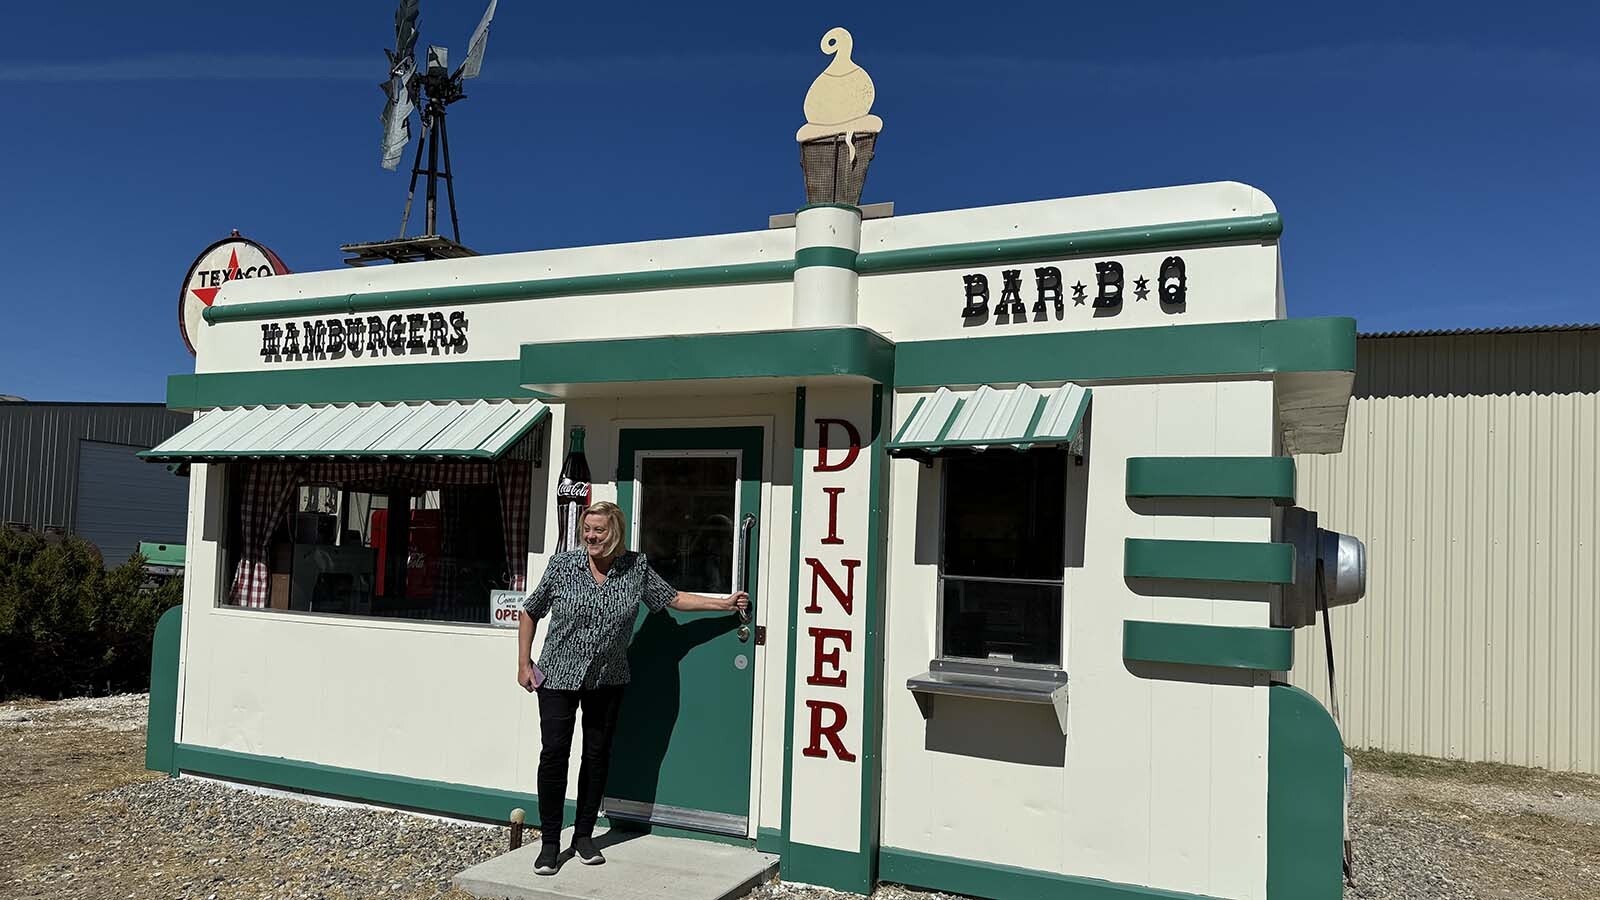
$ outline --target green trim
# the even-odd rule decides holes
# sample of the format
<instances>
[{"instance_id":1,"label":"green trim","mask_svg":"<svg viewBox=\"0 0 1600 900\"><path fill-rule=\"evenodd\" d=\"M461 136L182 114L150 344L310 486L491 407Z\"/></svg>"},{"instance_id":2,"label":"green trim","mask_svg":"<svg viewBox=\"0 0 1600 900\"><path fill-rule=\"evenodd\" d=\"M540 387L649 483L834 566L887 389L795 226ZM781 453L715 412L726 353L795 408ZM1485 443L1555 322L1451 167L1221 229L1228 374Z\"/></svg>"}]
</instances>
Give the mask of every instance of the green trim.
<instances>
[{"instance_id":1,"label":"green trim","mask_svg":"<svg viewBox=\"0 0 1600 900\"><path fill-rule=\"evenodd\" d=\"M155 565L175 567L184 567L186 563L186 545L180 544L172 544L140 541L138 547L139 554L145 557L147 563Z\"/></svg>"},{"instance_id":2,"label":"green trim","mask_svg":"<svg viewBox=\"0 0 1600 900\"><path fill-rule=\"evenodd\" d=\"M1133 900L1137 898L1160 900L1212 900L1204 896L1016 867L981 861L939 856L907 850L884 848L879 854L879 870L882 880L914 887L995 900Z\"/></svg>"},{"instance_id":3,"label":"green trim","mask_svg":"<svg viewBox=\"0 0 1600 900\"><path fill-rule=\"evenodd\" d=\"M829 208L846 210L855 212L859 216L862 212L859 206L851 204L839 202L823 202L804 205L795 212L797 216L801 213L805 212L809 210Z\"/></svg>"},{"instance_id":4,"label":"green trim","mask_svg":"<svg viewBox=\"0 0 1600 900\"><path fill-rule=\"evenodd\" d=\"M521 387L518 359L470 362L387 364L168 376L167 405L170 409L189 410L244 406L326 403L354 403L496 399L526 399L539 396Z\"/></svg>"},{"instance_id":5,"label":"green trim","mask_svg":"<svg viewBox=\"0 0 1600 900\"><path fill-rule=\"evenodd\" d=\"M781 855L784 849L784 834L781 829L763 828L758 828L755 846L759 852Z\"/></svg>"},{"instance_id":6,"label":"green trim","mask_svg":"<svg viewBox=\"0 0 1600 900\"><path fill-rule=\"evenodd\" d=\"M174 758L179 666L181 651L182 605L167 609L159 618L153 635L150 671L150 692L148 701L145 764L146 770L176 773Z\"/></svg>"},{"instance_id":7,"label":"green trim","mask_svg":"<svg viewBox=\"0 0 1600 900\"><path fill-rule=\"evenodd\" d=\"M823 246L797 249L795 255L795 269L813 267L832 267L854 271L856 267L858 252L847 248Z\"/></svg>"},{"instance_id":8,"label":"green trim","mask_svg":"<svg viewBox=\"0 0 1600 900\"><path fill-rule=\"evenodd\" d=\"M1262 215L1110 229L863 253L859 259L859 271L864 275L982 266L1033 260L1057 259L1091 254L1116 254L1170 248L1276 240L1282 233L1282 219L1276 212Z\"/></svg>"},{"instance_id":9,"label":"green trim","mask_svg":"<svg viewBox=\"0 0 1600 900\"><path fill-rule=\"evenodd\" d=\"M862 866L862 853L814 846L789 840L780 863L780 874L786 879L861 895L871 895L875 883L870 876L873 865Z\"/></svg>"},{"instance_id":10,"label":"green trim","mask_svg":"<svg viewBox=\"0 0 1600 900\"><path fill-rule=\"evenodd\" d=\"M1293 548L1290 544L1279 543L1125 538L1124 577L1278 584L1291 584L1294 580Z\"/></svg>"},{"instance_id":11,"label":"green trim","mask_svg":"<svg viewBox=\"0 0 1600 900\"><path fill-rule=\"evenodd\" d=\"M462 284L430 288L344 294L284 300L259 301L208 307L203 316L211 324L259 319L290 318L305 315L352 315L424 307L459 306L546 298L766 283L790 280L795 266L792 260L574 276L481 284Z\"/></svg>"},{"instance_id":12,"label":"green trim","mask_svg":"<svg viewBox=\"0 0 1600 900\"><path fill-rule=\"evenodd\" d=\"M538 803L537 795L330 766L278 757L271 757L178 743L174 768L178 771L344 799L485 822L507 823L512 809L520 807L536 820Z\"/></svg>"},{"instance_id":13,"label":"green trim","mask_svg":"<svg viewBox=\"0 0 1600 900\"><path fill-rule=\"evenodd\" d=\"M895 346L895 387L902 388L1026 382L1093 381L1185 377L1256 376L1284 372L1353 372L1355 367L1355 319L1332 317L1328 318L1134 328L902 342Z\"/></svg>"},{"instance_id":14,"label":"green trim","mask_svg":"<svg viewBox=\"0 0 1600 900\"><path fill-rule=\"evenodd\" d=\"M209 323L321 315L352 315L424 307L457 306L532 299L778 282L791 279L798 263L792 260L562 277L239 303L206 308L202 316ZM1276 240L1283 228L1277 212L1257 216L1216 219L873 252L859 255L858 270L863 274L887 274L1057 258L1090 254L1123 253L1175 247ZM860 214L859 208L848 204L815 204L800 210L824 207L851 209Z\"/></svg>"},{"instance_id":15,"label":"green trim","mask_svg":"<svg viewBox=\"0 0 1600 900\"><path fill-rule=\"evenodd\" d=\"M884 478L886 456L884 390L880 384L872 387L872 414L870 443L867 451L870 455L868 540L870 567L868 573L866 608L864 612L864 668L862 748L859 758L862 778L860 808L861 832L860 848L864 858L867 882L869 887L876 884L880 838L883 715L882 711L882 650L886 603L884 586L887 566L885 531L886 508Z\"/></svg>"},{"instance_id":16,"label":"green trim","mask_svg":"<svg viewBox=\"0 0 1600 900\"><path fill-rule=\"evenodd\" d=\"M800 557L802 498L801 489L804 480L806 387L796 388L794 429L792 438L793 452L791 533L789 546L790 564L790 588L789 592L783 747L781 825L784 843L783 856L787 858L791 848L789 837L792 833L793 747L798 634L800 603Z\"/></svg>"},{"instance_id":17,"label":"green trim","mask_svg":"<svg viewBox=\"0 0 1600 900\"><path fill-rule=\"evenodd\" d=\"M1278 672L1291 670L1294 656L1293 630L1284 628L1246 627L1128 620L1124 622L1123 653L1124 660Z\"/></svg>"},{"instance_id":18,"label":"green trim","mask_svg":"<svg viewBox=\"0 0 1600 900\"><path fill-rule=\"evenodd\" d=\"M1339 900L1343 895L1344 745L1336 723L1316 699L1297 687L1274 683L1269 689L1269 711L1267 825L1267 897L1300 900Z\"/></svg>"},{"instance_id":19,"label":"green trim","mask_svg":"<svg viewBox=\"0 0 1600 900\"><path fill-rule=\"evenodd\" d=\"M894 345L879 334L862 327L826 328L524 344L522 348L520 384L560 388L573 385L755 378L859 377L886 384L893 378Z\"/></svg>"},{"instance_id":20,"label":"green trim","mask_svg":"<svg viewBox=\"0 0 1600 900\"><path fill-rule=\"evenodd\" d=\"M1187 497L1203 498L1268 499L1285 504L1294 502L1296 482L1295 462L1291 457L1136 457L1127 459L1126 478L1127 497L1162 498Z\"/></svg>"},{"instance_id":21,"label":"green trim","mask_svg":"<svg viewBox=\"0 0 1600 900\"><path fill-rule=\"evenodd\" d=\"M537 795L372 772L178 743L173 774L181 772L347 800L495 824L507 824L511 809L523 808L533 824L537 825ZM620 829L750 847L749 838L721 836L658 826L641 827L633 823L611 823L602 816L601 823ZM565 802L565 820L570 823L577 809L574 801Z\"/></svg>"}]
</instances>

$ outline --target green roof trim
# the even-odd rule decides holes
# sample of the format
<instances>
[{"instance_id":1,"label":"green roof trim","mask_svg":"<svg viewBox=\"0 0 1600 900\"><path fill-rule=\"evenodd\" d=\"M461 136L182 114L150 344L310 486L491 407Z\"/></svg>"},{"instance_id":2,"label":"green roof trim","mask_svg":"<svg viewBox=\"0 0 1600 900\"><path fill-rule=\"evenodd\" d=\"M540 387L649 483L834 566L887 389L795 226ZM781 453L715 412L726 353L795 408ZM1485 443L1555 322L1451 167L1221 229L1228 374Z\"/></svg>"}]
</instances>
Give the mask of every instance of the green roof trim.
<instances>
[{"instance_id":1,"label":"green roof trim","mask_svg":"<svg viewBox=\"0 0 1600 900\"><path fill-rule=\"evenodd\" d=\"M202 315L208 324L303 316L353 315L425 307L453 306L560 297L767 283L791 280L800 260L787 259L716 266L687 267L445 286L238 303L207 308ZM856 268L863 274L887 274L1069 257L1093 253L1118 253L1278 239L1283 223L1277 212L1263 215L1140 226L861 253ZM816 204L801 209L831 207L860 211L849 204Z\"/></svg>"},{"instance_id":2,"label":"green roof trim","mask_svg":"<svg viewBox=\"0 0 1600 900\"><path fill-rule=\"evenodd\" d=\"M574 276L478 284L460 284L436 287L240 303L208 307L203 316L211 324L309 315L353 315L425 307L454 306L549 298L790 281L795 267L793 259L776 261Z\"/></svg>"},{"instance_id":3,"label":"green roof trim","mask_svg":"<svg viewBox=\"0 0 1600 900\"><path fill-rule=\"evenodd\" d=\"M903 388L1012 383L1084 382L1182 377L1258 376L1292 372L1355 372L1355 320L1347 317L1319 318L1042 333L978 338L971 337L902 342L895 345L895 387Z\"/></svg>"},{"instance_id":4,"label":"green roof trim","mask_svg":"<svg viewBox=\"0 0 1600 900\"><path fill-rule=\"evenodd\" d=\"M1125 542L1124 575L1129 578L1173 579L1274 584L1288 584L1294 581L1293 547L1285 543L1127 538Z\"/></svg>"},{"instance_id":5,"label":"green roof trim","mask_svg":"<svg viewBox=\"0 0 1600 900\"><path fill-rule=\"evenodd\" d=\"M1294 631L1286 628L1249 627L1129 620L1124 622L1123 655L1127 661L1174 664L1277 672L1292 669L1294 656Z\"/></svg>"},{"instance_id":6,"label":"green roof trim","mask_svg":"<svg viewBox=\"0 0 1600 900\"><path fill-rule=\"evenodd\" d=\"M869 328L839 327L523 344L521 352L521 384L558 394L574 385L760 378L855 377L883 384L893 381L894 345Z\"/></svg>"},{"instance_id":7,"label":"green roof trim","mask_svg":"<svg viewBox=\"0 0 1600 900\"><path fill-rule=\"evenodd\" d=\"M857 270L863 275L890 274L923 270L980 266L1036 260L1048 260L1092 254L1110 254L1231 243L1275 240L1282 234L1282 221L1278 212L1261 215L1119 228L861 253Z\"/></svg>"},{"instance_id":8,"label":"green roof trim","mask_svg":"<svg viewBox=\"0 0 1600 900\"><path fill-rule=\"evenodd\" d=\"M1294 460L1289 457L1133 457L1126 461L1126 493L1129 498L1180 498L1267 499L1284 504L1292 503L1295 497L1296 473Z\"/></svg>"}]
</instances>

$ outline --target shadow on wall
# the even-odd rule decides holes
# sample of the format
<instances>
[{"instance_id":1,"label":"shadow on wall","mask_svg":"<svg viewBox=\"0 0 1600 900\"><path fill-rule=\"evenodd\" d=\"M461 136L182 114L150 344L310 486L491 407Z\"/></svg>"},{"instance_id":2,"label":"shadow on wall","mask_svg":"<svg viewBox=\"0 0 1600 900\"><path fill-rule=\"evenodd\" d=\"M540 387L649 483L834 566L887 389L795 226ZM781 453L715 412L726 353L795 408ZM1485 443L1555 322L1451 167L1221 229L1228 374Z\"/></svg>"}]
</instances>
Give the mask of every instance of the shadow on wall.
<instances>
[{"instance_id":1,"label":"shadow on wall","mask_svg":"<svg viewBox=\"0 0 1600 900\"><path fill-rule=\"evenodd\" d=\"M926 723L925 748L929 751L1017 764L1060 768L1065 766L1066 738L1062 733L1053 708L1049 704L1013 703L939 695L933 702Z\"/></svg>"}]
</instances>

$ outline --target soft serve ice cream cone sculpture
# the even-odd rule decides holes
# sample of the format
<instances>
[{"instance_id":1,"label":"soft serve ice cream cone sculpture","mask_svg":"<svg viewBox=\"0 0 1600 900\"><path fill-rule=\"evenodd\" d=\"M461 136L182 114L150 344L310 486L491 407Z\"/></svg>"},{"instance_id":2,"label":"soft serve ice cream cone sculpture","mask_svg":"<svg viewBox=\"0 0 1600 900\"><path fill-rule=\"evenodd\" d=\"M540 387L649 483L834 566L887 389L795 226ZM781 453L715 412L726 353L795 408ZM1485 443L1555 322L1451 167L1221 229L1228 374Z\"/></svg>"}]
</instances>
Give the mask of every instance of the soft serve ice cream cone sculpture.
<instances>
[{"instance_id":1,"label":"soft serve ice cream cone sculpture","mask_svg":"<svg viewBox=\"0 0 1600 900\"><path fill-rule=\"evenodd\" d=\"M877 136L883 127L881 119L870 112L875 96L875 88L869 74L852 60L853 39L844 28L833 28L824 35L820 47L834 59L814 81L806 95L803 108L808 122L798 130L796 138L800 145L809 203L838 202L854 204L859 202L867 167L872 157Z\"/></svg>"}]
</instances>

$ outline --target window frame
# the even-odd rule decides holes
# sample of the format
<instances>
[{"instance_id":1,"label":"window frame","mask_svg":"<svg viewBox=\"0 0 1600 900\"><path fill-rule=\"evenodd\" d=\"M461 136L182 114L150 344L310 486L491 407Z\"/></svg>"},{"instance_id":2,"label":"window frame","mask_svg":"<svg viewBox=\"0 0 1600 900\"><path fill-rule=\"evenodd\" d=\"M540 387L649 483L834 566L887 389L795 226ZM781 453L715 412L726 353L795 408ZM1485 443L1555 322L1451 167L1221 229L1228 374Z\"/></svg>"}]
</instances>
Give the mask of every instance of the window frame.
<instances>
[{"instance_id":1,"label":"window frame","mask_svg":"<svg viewBox=\"0 0 1600 900\"><path fill-rule=\"evenodd\" d=\"M1061 577L1057 579L946 576L947 557L949 482L949 462L953 454L942 454L936 457L938 485L938 554L935 576L935 660L946 663L1032 671L1037 673L1065 671L1066 650L1066 572L1070 558L1069 548L1071 539L1070 502L1074 492L1073 470L1083 466L1084 454L1080 440L1061 447L1067 467L1063 477L1060 504L1063 537ZM1061 605L1060 632L1057 636L1056 661L1052 663L1025 662L1013 660L960 656L946 653L946 578L969 583L978 582L1056 586L1060 592L1058 601ZM1028 452L996 448L984 454Z\"/></svg>"}]
</instances>

